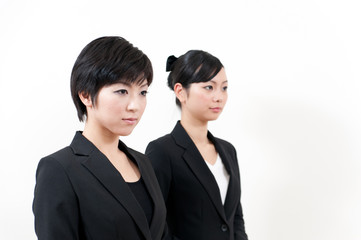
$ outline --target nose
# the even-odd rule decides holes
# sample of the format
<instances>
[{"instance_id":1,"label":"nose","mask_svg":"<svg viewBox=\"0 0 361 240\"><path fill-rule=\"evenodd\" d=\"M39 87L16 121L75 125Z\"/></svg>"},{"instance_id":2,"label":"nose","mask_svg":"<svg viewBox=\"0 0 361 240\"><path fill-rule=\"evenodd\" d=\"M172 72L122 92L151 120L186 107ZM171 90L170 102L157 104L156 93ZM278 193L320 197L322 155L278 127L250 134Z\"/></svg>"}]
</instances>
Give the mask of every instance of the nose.
<instances>
[{"instance_id":1,"label":"nose","mask_svg":"<svg viewBox=\"0 0 361 240\"><path fill-rule=\"evenodd\" d=\"M139 99L135 96L131 96L133 97L130 97L128 102L127 109L129 111L136 112L139 108L140 104L139 103Z\"/></svg>"},{"instance_id":2,"label":"nose","mask_svg":"<svg viewBox=\"0 0 361 240\"><path fill-rule=\"evenodd\" d=\"M222 102L224 97L223 95L225 94L221 91L215 91L213 98L213 101L216 102Z\"/></svg>"}]
</instances>

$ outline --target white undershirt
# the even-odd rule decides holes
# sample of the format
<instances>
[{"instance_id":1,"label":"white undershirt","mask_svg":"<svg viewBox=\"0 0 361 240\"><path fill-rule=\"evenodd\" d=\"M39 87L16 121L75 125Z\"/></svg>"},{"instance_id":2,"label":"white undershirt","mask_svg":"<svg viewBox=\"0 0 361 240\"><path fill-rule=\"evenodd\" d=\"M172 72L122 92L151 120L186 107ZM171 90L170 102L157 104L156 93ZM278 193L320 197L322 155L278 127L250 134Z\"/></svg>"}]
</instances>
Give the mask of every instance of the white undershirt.
<instances>
[{"instance_id":1,"label":"white undershirt","mask_svg":"<svg viewBox=\"0 0 361 240\"><path fill-rule=\"evenodd\" d=\"M226 169L225 168L223 163L219 155L220 154L217 154L217 158L215 163L216 164L212 165L206 161L205 161L213 175L214 176L219 188L223 205L224 205L225 200L228 188L229 182L229 175Z\"/></svg>"}]
</instances>

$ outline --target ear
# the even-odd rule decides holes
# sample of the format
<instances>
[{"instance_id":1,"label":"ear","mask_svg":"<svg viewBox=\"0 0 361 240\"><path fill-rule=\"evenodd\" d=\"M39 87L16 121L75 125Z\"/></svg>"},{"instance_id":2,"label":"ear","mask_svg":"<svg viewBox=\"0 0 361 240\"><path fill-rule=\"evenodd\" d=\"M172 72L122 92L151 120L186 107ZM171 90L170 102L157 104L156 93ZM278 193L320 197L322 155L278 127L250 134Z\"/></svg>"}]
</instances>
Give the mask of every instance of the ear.
<instances>
[{"instance_id":1,"label":"ear","mask_svg":"<svg viewBox=\"0 0 361 240\"><path fill-rule=\"evenodd\" d=\"M93 106L92 101L90 95L83 92L79 92L78 95L83 104L87 107L91 107L90 108Z\"/></svg>"},{"instance_id":2,"label":"ear","mask_svg":"<svg viewBox=\"0 0 361 240\"><path fill-rule=\"evenodd\" d=\"M183 84L177 83L174 86L174 91L176 96L181 103L185 102L187 94L185 87L184 89L182 85Z\"/></svg>"}]
</instances>

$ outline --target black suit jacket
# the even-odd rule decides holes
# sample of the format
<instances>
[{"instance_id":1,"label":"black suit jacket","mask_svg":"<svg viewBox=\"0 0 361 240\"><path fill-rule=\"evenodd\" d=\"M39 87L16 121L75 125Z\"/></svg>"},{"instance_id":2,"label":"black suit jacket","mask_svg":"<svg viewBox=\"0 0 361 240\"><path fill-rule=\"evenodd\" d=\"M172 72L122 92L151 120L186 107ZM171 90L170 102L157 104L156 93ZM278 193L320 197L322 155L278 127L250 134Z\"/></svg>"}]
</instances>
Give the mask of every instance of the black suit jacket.
<instances>
[{"instance_id":1,"label":"black suit jacket","mask_svg":"<svg viewBox=\"0 0 361 240\"><path fill-rule=\"evenodd\" d=\"M236 153L236 151L232 145L225 141L214 137L208 131L208 138L212 141L224 164L226 169L230 175L230 179L224 206L221 200L219 188L213 175L209 169L197 148L185 130L178 121L173 131L169 134L149 143L145 153L151 161L155 170L167 207L169 232L174 239L189 240L244 240L248 239L245 232L242 208L240 202L240 176Z\"/></svg>"},{"instance_id":2,"label":"black suit jacket","mask_svg":"<svg viewBox=\"0 0 361 240\"><path fill-rule=\"evenodd\" d=\"M142 178L154 204L153 215L150 227L143 210L120 174L105 156L89 141L79 132L77 132L70 146L40 160L37 171L33 210L35 217L35 230L39 240L70 240L74 239L111 240L125 239L134 240L142 239L153 240L161 240L164 233L166 218L166 211L164 201L154 172L147 158L142 154L127 147L119 140L119 148L138 165Z\"/></svg>"}]
</instances>

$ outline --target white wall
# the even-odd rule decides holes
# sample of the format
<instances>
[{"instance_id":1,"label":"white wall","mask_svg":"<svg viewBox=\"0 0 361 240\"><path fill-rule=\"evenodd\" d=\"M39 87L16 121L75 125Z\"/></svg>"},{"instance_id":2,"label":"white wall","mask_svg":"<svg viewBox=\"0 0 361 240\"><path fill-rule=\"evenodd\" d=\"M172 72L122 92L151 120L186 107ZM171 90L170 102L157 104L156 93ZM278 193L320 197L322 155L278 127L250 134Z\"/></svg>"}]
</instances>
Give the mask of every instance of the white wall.
<instances>
[{"instance_id":1,"label":"white wall","mask_svg":"<svg viewBox=\"0 0 361 240\"><path fill-rule=\"evenodd\" d=\"M36 167L40 158L69 144L76 130L81 130L83 125L78 122L69 89L69 78L72 66L81 49L90 41L103 35L118 35L123 36L146 53L154 64L155 78L150 90L147 109L142 120L131 136L122 139L131 147L143 151L149 141L169 132L179 117L172 92L166 87L165 61L168 55L179 55L190 49L203 49L219 57L225 65L229 81L229 102L221 118L209 125L213 134L231 141L237 149L242 177L242 197L247 231L251 240L361 240L361 81L361 30L361 6L358 0L296 0L188 1L107 1L92 1L0 0L0 137L1 143L0 192L0 239L36 239L33 228L32 202Z\"/></svg>"}]
</instances>

